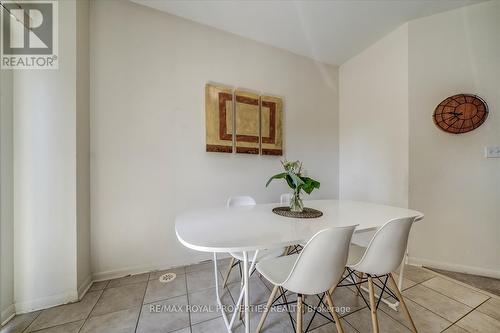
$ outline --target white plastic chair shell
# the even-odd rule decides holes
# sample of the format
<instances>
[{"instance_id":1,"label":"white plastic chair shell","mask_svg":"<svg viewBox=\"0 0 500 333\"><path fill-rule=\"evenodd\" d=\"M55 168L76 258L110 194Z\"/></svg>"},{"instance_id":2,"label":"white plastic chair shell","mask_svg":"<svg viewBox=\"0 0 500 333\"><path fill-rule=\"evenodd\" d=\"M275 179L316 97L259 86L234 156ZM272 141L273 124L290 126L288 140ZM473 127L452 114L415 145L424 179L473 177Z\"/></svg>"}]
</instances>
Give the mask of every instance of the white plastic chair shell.
<instances>
[{"instance_id":1,"label":"white plastic chair shell","mask_svg":"<svg viewBox=\"0 0 500 333\"><path fill-rule=\"evenodd\" d=\"M357 271L372 275L384 275L393 272L399 267L406 252L407 244L410 230L415 219L413 216L409 218L402 218L390 220L380 228L376 232L361 257L357 262L352 264L353 258L349 258L350 265L348 267ZM359 251L353 251L350 257L355 256L357 252L360 257Z\"/></svg>"},{"instance_id":2,"label":"white plastic chair shell","mask_svg":"<svg viewBox=\"0 0 500 333\"><path fill-rule=\"evenodd\" d=\"M371 240L375 234L377 230L376 228L375 230L373 230L362 232L358 232L354 234L351 243L362 247L368 247L369 244Z\"/></svg>"},{"instance_id":3,"label":"white plastic chair shell","mask_svg":"<svg viewBox=\"0 0 500 333\"><path fill-rule=\"evenodd\" d=\"M227 207L234 207L249 206L256 205L255 199L250 196L236 196L228 198L227 203ZM282 249L271 249L259 251L256 261L266 258L272 258L277 257L283 254L284 250ZM231 252L230 255L236 259L243 261L243 253L239 252ZM255 251L251 251L248 255L250 261L254 257Z\"/></svg>"},{"instance_id":4,"label":"white plastic chair shell","mask_svg":"<svg viewBox=\"0 0 500 333\"><path fill-rule=\"evenodd\" d=\"M284 193L280 195L280 204L287 205L289 205L292 197L292 193Z\"/></svg>"},{"instance_id":5,"label":"white plastic chair shell","mask_svg":"<svg viewBox=\"0 0 500 333\"><path fill-rule=\"evenodd\" d=\"M288 290L298 294L313 295L325 292L338 283L344 271L348 256L351 239L356 226L348 226L325 229L315 234L306 245L300 254L271 259L263 260L257 264L257 270L272 283L283 287ZM281 278L281 282L276 280Z\"/></svg>"},{"instance_id":6,"label":"white plastic chair shell","mask_svg":"<svg viewBox=\"0 0 500 333\"><path fill-rule=\"evenodd\" d=\"M255 205L256 203L255 199L249 196L236 196L228 198L227 203L226 202L227 207L231 207L248 206Z\"/></svg>"}]
</instances>

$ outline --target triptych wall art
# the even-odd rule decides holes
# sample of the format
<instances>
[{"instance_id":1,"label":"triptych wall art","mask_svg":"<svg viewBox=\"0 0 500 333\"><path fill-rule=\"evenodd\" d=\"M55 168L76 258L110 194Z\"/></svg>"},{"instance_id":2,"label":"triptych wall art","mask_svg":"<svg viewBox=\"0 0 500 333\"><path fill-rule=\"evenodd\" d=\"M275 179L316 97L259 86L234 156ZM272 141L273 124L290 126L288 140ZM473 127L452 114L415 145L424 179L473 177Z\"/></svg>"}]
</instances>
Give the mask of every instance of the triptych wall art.
<instances>
[{"instance_id":1,"label":"triptych wall art","mask_svg":"<svg viewBox=\"0 0 500 333\"><path fill-rule=\"evenodd\" d=\"M266 95L262 95L249 91L211 84L207 84L205 89L206 133L206 152L212 152L237 153L281 156L283 154L282 123L283 102L281 98Z\"/></svg>"}]
</instances>

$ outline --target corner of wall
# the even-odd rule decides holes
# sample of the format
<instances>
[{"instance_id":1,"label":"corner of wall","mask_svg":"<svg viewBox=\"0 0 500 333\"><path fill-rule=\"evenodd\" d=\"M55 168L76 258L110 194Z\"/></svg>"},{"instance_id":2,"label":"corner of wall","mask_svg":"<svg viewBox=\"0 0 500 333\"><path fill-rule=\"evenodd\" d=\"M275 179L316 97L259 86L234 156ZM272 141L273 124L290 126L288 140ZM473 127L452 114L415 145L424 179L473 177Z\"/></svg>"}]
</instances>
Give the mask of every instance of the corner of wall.
<instances>
[{"instance_id":1,"label":"corner of wall","mask_svg":"<svg viewBox=\"0 0 500 333\"><path fill-rule=\"evenodd\" d=\"M341 65L339 71L340 92L339 129L339 198L349 200L358 200L408 207L409 167L408 80L408 24L405 23Z\"/></svg>"},{"instance_id":2,"label":"corner of wall","mask_svg":"<svg viewBox=\"0 0 500 333\"><path fill-rule=\"evenodd\" d=\"M2 326L6 324L16 315L14 303L8 306L8 307L1 311L0 316L0 326Z\"/></svg>"},{"instance_id":3,"label":"corner of wall","mask_svg":"<svg viewBox=\"0 0 500 333\"><path fill-rule=\"evenodd\" d=\"M13 203L13 176L14 178L13 158L13 74L12 70L0 70L0 238L0 250L1 254L0 259L0 323L10 319L14 313L14 259L13 230L14 226Z\"/></svg>"}]
</instances>

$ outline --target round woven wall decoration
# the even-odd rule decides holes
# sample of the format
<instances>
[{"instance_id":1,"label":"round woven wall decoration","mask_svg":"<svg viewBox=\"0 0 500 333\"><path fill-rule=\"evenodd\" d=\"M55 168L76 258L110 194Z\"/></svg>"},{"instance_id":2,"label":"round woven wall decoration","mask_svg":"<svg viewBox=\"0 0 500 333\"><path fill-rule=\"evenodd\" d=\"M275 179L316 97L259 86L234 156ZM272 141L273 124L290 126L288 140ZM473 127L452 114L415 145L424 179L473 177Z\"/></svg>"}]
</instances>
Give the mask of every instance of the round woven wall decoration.
<instances>
[{"instance_id":1,"label":"round woven wall decoration","mask_svg":"<svg viewBox=\"0 0 500 333\"><path fill-rule=\"evenodd\" d=\"M458 94L447 98L440 103L436 108L433 115L434 122L439 128L448 133L459 134L469 132L477 128L482 125L488 116L488 107L485 101L477 95L467 94Z\"/></svg>"},{"instance_id":2,"label":"round woven wall decoration","mask_svg":"<svg viewBox=\"0 0 500 333\"><path fill-rule=\"evenodd\" d=\"M277 214L285 217L296 218L301 218L305 219L316 218L320 217L324 214L320 211L315 209L305 207L302 212L292 212L289 207L277 207L272 210L275 214Z\"/></svg>"}]
</instances>

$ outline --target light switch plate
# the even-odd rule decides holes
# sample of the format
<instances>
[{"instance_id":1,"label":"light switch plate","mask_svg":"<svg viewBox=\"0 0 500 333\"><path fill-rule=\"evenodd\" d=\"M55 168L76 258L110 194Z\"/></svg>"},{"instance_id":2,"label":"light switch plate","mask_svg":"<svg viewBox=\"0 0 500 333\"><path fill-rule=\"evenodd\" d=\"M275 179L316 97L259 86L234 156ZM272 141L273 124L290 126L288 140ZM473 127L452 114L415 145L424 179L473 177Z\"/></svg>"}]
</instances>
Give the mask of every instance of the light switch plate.
<instances>
[{"instance_id":1,"label":"light switch plate","mask_svg":"<svg viewBox=\"0 0 500 333\"><path fill-rule=\"evenodd\" d=\"M492 146L488 147L485 147L485 154L486 158L500 158L500 146Z\"/></svg>"}]
</instances>

